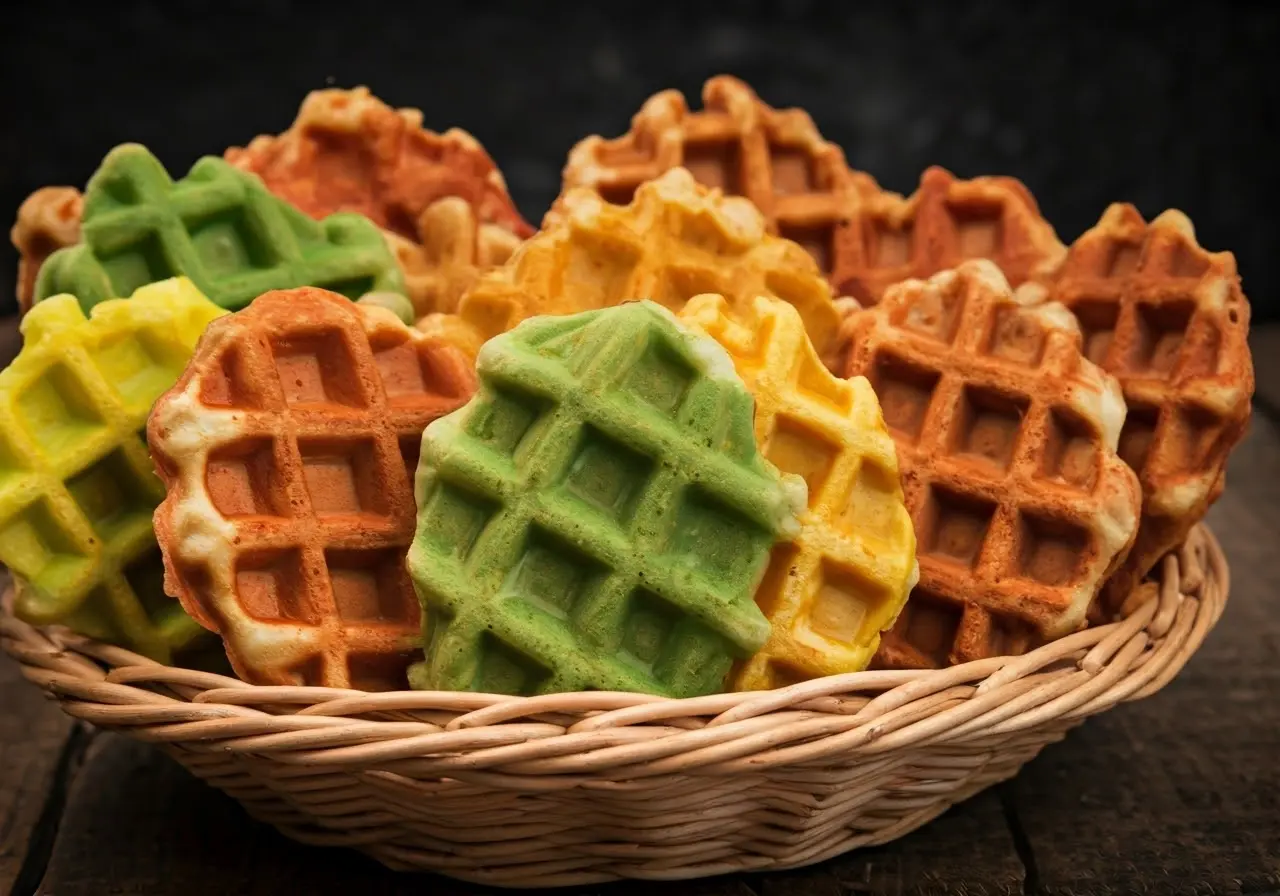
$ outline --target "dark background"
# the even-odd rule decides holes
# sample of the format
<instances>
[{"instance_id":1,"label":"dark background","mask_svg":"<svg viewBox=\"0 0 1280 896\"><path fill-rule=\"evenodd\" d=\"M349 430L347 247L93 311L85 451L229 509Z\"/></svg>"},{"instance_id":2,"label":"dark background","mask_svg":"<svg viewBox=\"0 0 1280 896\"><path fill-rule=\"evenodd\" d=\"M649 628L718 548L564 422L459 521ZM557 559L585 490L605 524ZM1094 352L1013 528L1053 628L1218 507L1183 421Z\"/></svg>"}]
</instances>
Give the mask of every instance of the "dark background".
<instances>
[{"instance_id":1,"label":"dark background","mask_svg":"<svg viewBox=\"0 0 1280 896\"><path fill-rule=\"evenodd\" d=\"M1148 218L1171 206L1188 212L1206 249L1235 251L1257 322L1280 317L1275 265L1279 78L1280 15L1270 3L1049 3L1028 12L1009 2L904 4L848 0L778 3L486 3L304 3L287 0L159 3L126 1L98 4L31 2L6 12L0 42L6 112L0 125L0 212L10 220L29 191L48 183L82 186L107 150L123 141L143 142L179 177L199 157L287 127L310 88L365 84L389 104L423 108L428 128L460 126L474 133L496 158L524 215L535 225L557 191L567 149L586 134L619 135L645 98L664 87L679 88L698 107L702 81L720 72L746 79L773 106L805 106L826 138L844 146L849 162L898 192L910 192L928 164L942 164L961 176L1008 173L1027 182L1065 243L1092 224L1110 201L1132 200ZM0 313L11 309L16 254L6 244L0 259Z\"/></svg>"}]
</instances>

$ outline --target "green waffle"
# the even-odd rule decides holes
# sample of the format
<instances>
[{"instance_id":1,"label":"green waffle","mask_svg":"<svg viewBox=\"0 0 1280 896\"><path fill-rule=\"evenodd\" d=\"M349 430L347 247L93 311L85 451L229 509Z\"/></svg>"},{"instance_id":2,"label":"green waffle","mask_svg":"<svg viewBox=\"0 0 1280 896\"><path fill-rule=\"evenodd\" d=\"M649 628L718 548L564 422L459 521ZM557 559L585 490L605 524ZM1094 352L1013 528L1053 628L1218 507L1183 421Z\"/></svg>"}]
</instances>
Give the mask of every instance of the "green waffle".
<instances>
[{"instance_id":1,"label":"green waffle","mask_svg":"<svg viewBox=\"0 0 1280 896\"><path fill-rule=\"evenodd\" d=\"M266 291L306 286L324 287L354 300L371 291L404 292L403 276L378 227L362 215L338 212L318 222L271 194L258 178L212 156L199 159L186 177L174 183L160 162L142 145L124 144L112 150L90 180L85 193L81 243L55 252L42 264L35 286L35 302L63 292L77 296L86 311L107 298L129 296L140 286L179 275L188 276L205 295L224 309L238 310Z\"/></svg>"},{"instance_id":2,"label":"green waffle","mask_svg":"<svg viewBox=\"0 0 1280 896\"><path fill-rule=\"evenodd\" d=\"M148 454L144 429L152 404L178 379L207 323L225 312L204 298L187 279L180 278L146 286L129 299L99 304L87 320L73 295L56 296L34 307L23 320L24 347L11 366L0 372L0 560L18 579L16 615L32 624L62 624L81 634L130 648L165 664L175 653L212 637L164 593L162 560L152 527L152 515L165 494Z\"/></svg>"},{"instance_id":3,"label":"green waffle","mask_svg":"<svg viewBox=\"0 0 1280 896\"><path fill-rule=\"evenodd\" d=\"M425 659L410 674L414 688L526 695L585 690L631 691L684 698L719 691L734 659L748 657L764 644L771 627L752 597L776 539L794 531L806 497L803 479L781 475L758 451L753 434L753 402L719 345L686 329L666 310L647 300L563 317L536 317L487 342L476 361L481 388L470 404L426 427L417 477L418 525L408 565L424 610Z\"/></svg>"}]
</instances>

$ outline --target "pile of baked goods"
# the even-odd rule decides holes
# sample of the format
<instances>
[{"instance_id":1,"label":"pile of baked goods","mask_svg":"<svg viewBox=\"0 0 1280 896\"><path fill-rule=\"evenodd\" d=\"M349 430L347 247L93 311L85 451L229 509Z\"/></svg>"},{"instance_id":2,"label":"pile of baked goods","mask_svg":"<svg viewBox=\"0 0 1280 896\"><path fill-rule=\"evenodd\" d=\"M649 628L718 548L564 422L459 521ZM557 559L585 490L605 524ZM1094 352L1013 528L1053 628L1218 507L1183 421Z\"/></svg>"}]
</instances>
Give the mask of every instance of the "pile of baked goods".
<instances>
[{"instance_id":1,"label":"pile of baked goods","mask_svg":"<svg viewBox=\"0 0 1280 896\"><path fill-rule=\"evenodd\" d=\"M886 191L822 136L804 111L771 109L740 81L723 75L706 83L701 112L672 90L650 98L621 138L588 137L569 151L561 193L536 229L520 217L494 161L469 133L425 130L421 111L390 109L364 88L312 92L289 129L201 159L179 178L136 143L111 148L84 188L39 189L21 207L11 237L21 256L22 352L0 375L0 560L15 577L15 613L172 664L226 661L243 681L388 691L409 688L521 695L590 690L685 696L766 689L861 669L923 669L1024 652L1084 627L1110 622L1153 594L1143 578L1186 537L1224 487L1226 461L1250 418L1249 309L1232 254L1202 250L1186 215L1169 210L1150 221L1119 203L1067 247L1022 184L1006 176L963 180L931 167L910 197Z\"/></svg>"}]
</instances>

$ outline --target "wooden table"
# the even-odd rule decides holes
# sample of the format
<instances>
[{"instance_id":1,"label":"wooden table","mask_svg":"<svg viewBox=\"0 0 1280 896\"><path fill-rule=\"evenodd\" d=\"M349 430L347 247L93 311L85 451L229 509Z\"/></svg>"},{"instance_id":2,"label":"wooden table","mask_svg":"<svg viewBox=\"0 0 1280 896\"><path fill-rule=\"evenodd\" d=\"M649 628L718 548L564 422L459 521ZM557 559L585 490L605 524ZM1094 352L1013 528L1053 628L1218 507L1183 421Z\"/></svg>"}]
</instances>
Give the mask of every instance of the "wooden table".
<instances>
[{"instance_id":1,"label":"wooden table","mask_svg":"<svg viewBox=\"0 0 1280 896\"><path fill-rule=\"evenodd\" d=\"M660 885L670 896L851 896L855 894L1035 894L1213 894L1280 894L1280 478L1280 325L1253 334L1259 388L1252 430L1232 458L1228 489L1209 516L1232 564L1233 591L1226 615L1178 679L1156 696L1093 718L1028 765L1017 778L962 804L923 829L882 848L863 850L803 871ZM72 724L0 656L0 894L66 896L164 896L273 896L295 891L316 894L472 894L492 891L442 879L390 873L355 853L298 846L247 817L234 802L196 780L156 750L114 734L97 734ZM577 891L618 896L656 892L658 884L622 884ZM17 348L12 322L0 326L0 364Z\"/></svg>"}]
</instances>

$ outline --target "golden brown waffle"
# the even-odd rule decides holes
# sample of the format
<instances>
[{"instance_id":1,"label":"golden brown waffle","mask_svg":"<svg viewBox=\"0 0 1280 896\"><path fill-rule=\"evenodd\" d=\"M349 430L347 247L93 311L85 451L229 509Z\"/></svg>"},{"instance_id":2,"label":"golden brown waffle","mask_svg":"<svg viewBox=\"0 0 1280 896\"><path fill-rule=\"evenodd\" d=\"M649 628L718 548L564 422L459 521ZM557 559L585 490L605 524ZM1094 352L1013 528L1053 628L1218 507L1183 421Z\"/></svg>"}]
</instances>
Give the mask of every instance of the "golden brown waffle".
<instances>
[{"instance_id":1,"label":"golden brown waffle","mask_svg":"<svg viewBox=\"0 0 1280 896\"><path fill-rule=\"evenodd\" d=\"M753 301L759 294L784 299L797 308L822 359L833 364L838 342L840 312L812 258L798 245L768 234L762 216L749 201L699 186L685 169L675 169L642 186L629 206L609 205L590 189L573 190L562 197L559 207L548 215L542 231L523 245L506 265L484 276L464 295L456 315L430 315L418 323L425 332L453 341L474 357L483 342L527 318L542 314L567 314L616 305L631 299L651 299L676 312L694 295L712 292L726 296L734 310L750 317Z\"/></svg>"},{"instance_id":2,"label":"golden brown waffle","mask_svg":"<svg viewBox=\"0 0 1280 896\"><path fill-rule=\"evenodd\" d=\"M241 678L253 684L295 684L382 690L406 688L406 667L420 656L420 611L403 562L415 528L413 481L423 428L430 422L462 405L475 389L474 371L458 351L417 334L384 309L358 305L325 290L305 288L266 293L245 309L211 324L179 382L157 402L149 421L147 440L169 493L155 514L155 530L165 561L166 587L199 623L223 635L230 661Z\"/></svg>"},{"instance_id":3,"label":"golden brown waffle","mask_svg":"<svg viewBox=\"0 0 1280 896\"><path fill-rule=\"evenodd\" d=\"M461 290L495 258L505 259L514 245L534 232L512 203L502 175L481 145L469 133L455 128L440 134L422 128L423 114L417 109L393 109L371 94L366 86L347 90L333 89L313 91L306 97L291 128L279 136L258 136L244 148L230 147L224 157L235 166L259 175L271 191L317 219L342 210L363 213L390 234L409 276L411 296L420 313L451 310ZM458 214L455 203L436 211L437 204L449 198L461 199L469 214ZM422 253L411 253L405 244L422 246Z\"/></svg>"},{"instance_id":4,"label":"golden brown waffle","mask_svg":"<svg viewBox=\"0 0 1280 896\"><path fill-rule=\"evenodd\" d=\"M877 307L851 314L844 329L851 341L846 374L867 376L880 400L884 417L897 445L906 501L916 530L920 580L893 629L884 636L874 664L890 668L930 668L992 656L1020 654L1040 642L1077 630L1106 576L1123 560L1136 532L1141 495L1135 474L1115 453L1125 412L1118 383L1082 355L1080 331L1066 308L1051 304L1028 308L1016 302L1006 280L992 262L978 259L924 281L910 280L890 289Z\"/></svg>"},{"instance_id":5,"label":"golden brown waffle","mask_svg":"<svg viewBox=\"0 0 1280 896\"><path fill-rule=\"evenodd\" d=\"M454 312L460 298L482 273L505 264L521 243L523 238L498 225L478 223L473 207L460 197L446 197L431 204L419 217L417 242L389 233L387 239L403 271L407 290L418 315L435 312Z\"/></svg>"},{"instance_id":6,"label":"golden brown waffle","mask_svg":"<svg viewBox=\"0 0 1280 896\"><path fill-rule=\"evenodd\" d=\"M963 181L936 165L924 171L918 189L909 197L877 189L862 192L860 201L837 233L831 282L837 294L852 296L866 306L879 302L886 289L906 279L922 279L958 266L966 260L982 258L993 261L1014 287L1057 264L1066 252L1049 223L1041 216L1035 198L1021 182L1011 177L979 177Z\"/></svg>"},{"instance_id":7,"label":"golden brown waffle","mask_svg":"<svg viewBox=\"0 0 1280 896\"><path fill-rule=\"evenodd\" d=\"M751 200L765 217L768 231L801 244L813 255L825 277L842 267L837 236L840 223L851 214L861 192L876 188L870 176L850 171L841 148L823 139L808 114L800 109L774 109L761 101L749 86L735 78L722 75L708 79L703 88L704 111L692 112L680 91L666 90L651 97L633 118L630 132L619 138L586 137L571 150L563 174L563 189L590 188L613 204L628 204L639 186L678 166L688 169L700 184Z\"/></svg>"},{"instance_id":8,"label":"golden brown waffle","mask_svg":"<svg viewBox=\"0 0 1280 896\"><path fill-rule=\"evenodd\" d=\"M33 301L36 277L43 262L55 251L79 243L83 200L81 192L72 187L60 186L41 188L30 195L20 207L16 221L10 233L11 242L20 254L16 292L20 312L29 311Z\"/></svg>"},{"instance_id":9,"label":"golden brown waffle","mask_svg":"<svg viewBox=\"0 0 1280 896\"><path fill-rule=\"evenodd\" d=\"M1247 339L1251 308L1242 292L1234 256L1229 252L1209 253L1198 245L1191 221L1180 211L1168 210L1147 224L1133 205L1113 204L1096 226L1078 238L1061 264L1040 282L1022 287L1027 301L1050 300L1064 304L1076 315L1084 334L1086 355L1120 380L1128 411L1118 449L1122 458L1139 473L1144 499L1140 532L1128 559L1107 584L1095 618L1102 619L1121 609L1128 594L1165 553L1180 544L1222 490L1228 454L1243 436L1250 416L1254 377Z\"/></svg>"}]
</instances>

